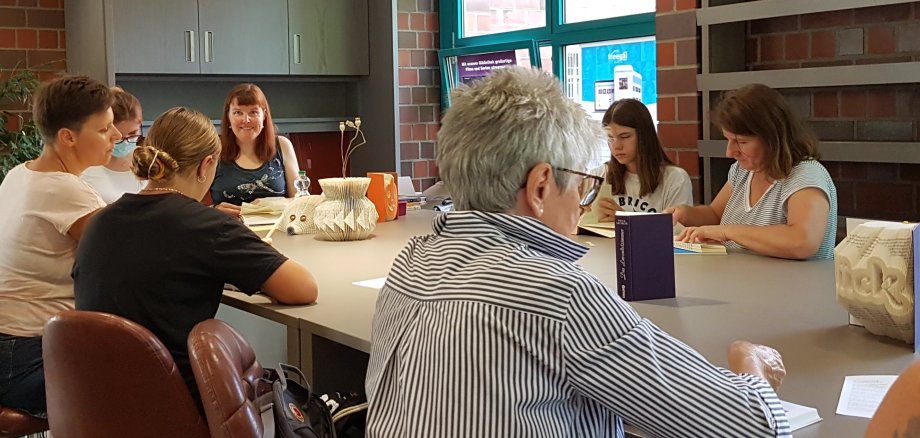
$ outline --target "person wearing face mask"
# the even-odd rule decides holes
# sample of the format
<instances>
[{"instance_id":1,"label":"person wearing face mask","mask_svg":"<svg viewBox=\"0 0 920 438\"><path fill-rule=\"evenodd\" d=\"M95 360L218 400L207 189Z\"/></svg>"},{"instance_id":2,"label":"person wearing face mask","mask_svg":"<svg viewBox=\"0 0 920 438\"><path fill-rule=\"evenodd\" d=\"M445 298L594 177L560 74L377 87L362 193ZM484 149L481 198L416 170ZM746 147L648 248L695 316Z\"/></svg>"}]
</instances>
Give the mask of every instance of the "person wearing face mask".
<instances>
[{"instance_id":1,"label":"person wearing face mask","mask_svg":"<svg viewBox=\"0 0 920 438\"><path fill-rule=\"evenodd\" d=\"M240 217L242 203L266 197L294 197L296 189L293 183L300 169L292 143L285 137L276 135L268 102L261 89L252 83L239 84L231 90L225 101L221 124L221 137L222 149L215 179L210 191L210 195L213 205L228 215Z\"/></svg>"},{"instance_id":2,"label":"person wearing face mask","mask_svg":"<svg viewBox=\"0 0 920 438\"><path fill-rule=\"evenodd\" d=\"M607 140L611 153L611 161L589 172L606 178L606 183L610 184L612 197L600 196L582 220L589 220L593 214L599 222L612 222L616 211L660 212L669 207L693 202L691 181L687 172L673 163L667 156L660 145L650 113L641 101L634 99L622 99L613 103L603 116L602 125L607 133Z\"/></svg>"},{"instance_id":3,"label":"person wearing face mask","mask_svg":"<svg viewBox=\"0 0 920 438\"><path fill-rule=\"evenodd\" d=\"M837 198L835 186L826 168L818 161L817 140L793 112L790 106L780 93L762 84L752 84L726 94L714 112L714 118L727 140L726 155L736 160L728 172L728 180L709 205L696 206L682 205L669 209L675 222L687 226L676 238L685 242L719 241L731 248L744 248L768 256L791 259L832 259L837 228Z\"/></svg>"},{"instance_id":4,"label":"person wearing face mask","mask_svg":"<svg viewBox=\"0 0 920 438\"><path fill-rule=\"evenodd\" d=\"M112 153L112 158L109 163L102 166L88 167L80 177L90 185L108 205L127 193L136 193L144 187L144 182L138 179L130 170L133 152L141 138L142 109L136 97L119 87L115 86L111 90L115 98L115 102L112 107L115 127L122 133L122 138L116 143Z\"/></svg>"}]
</instances>

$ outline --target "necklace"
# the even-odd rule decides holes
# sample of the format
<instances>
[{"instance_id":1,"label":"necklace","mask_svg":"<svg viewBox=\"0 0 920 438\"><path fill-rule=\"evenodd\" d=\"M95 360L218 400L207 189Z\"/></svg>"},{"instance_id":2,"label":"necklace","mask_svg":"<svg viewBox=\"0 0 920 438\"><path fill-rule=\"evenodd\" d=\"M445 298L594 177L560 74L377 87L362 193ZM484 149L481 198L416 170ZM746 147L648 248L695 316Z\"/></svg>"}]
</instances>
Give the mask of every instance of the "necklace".
<instances>
[{"instance_id":1,"label":"necklace","mask_svg":"<svg viewBox=\"0 0 920 438\"><path fill-rule=\"evenodd\" d=\"M182 192L176 189L167 187L155 187L151 188L145 188L140 191L153 191L168 192L172 192L184 195Z\"/></svg>"}]
</instances>

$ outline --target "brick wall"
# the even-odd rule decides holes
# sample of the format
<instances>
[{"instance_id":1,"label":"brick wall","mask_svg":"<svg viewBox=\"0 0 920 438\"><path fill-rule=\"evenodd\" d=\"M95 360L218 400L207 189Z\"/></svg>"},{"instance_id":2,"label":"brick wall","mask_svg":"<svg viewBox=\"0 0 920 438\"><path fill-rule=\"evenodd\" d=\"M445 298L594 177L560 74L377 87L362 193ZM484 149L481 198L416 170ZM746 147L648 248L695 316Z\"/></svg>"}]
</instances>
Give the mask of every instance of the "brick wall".
<instances>
[{"instance_id":1,"label":"brick wall","mask_svg":"<svg viewBox=\"0 0 920 438\"><path fill-rule=\"evenodd\" d=\"M7 79L10 69L15 68L33 70L41 80L47 80L66 70L63 0L0 0L0 78ZM16 112L24 112L28 109L23 106L1 103L0 108ZM18 118L10 117L8 121L10 128L18 128Z\"/></svg>"},{"instance_id":2,"label":"brick wall","mask_svg":"<svg viewBox=\"0 0 920 438\"><path fill-rule=\"evenodd\" d=\"M692 179L694 199L698 202L702 201L700 174L700 162L696 141L701 138L700 98L696 84L696 74L701 71L699 51L700 38L696 22L695 10L698 6L698 0L656 0L656 30L658 73L658 130L661 143L673 161L688 172Z\"/></svg>"},{"instance_id":3,"label":"brick wall","mask_svg":"<svg viewBox=\"0 0 920 438\"><path fill-rule=\"evenodd\" d=\"M908 62L920 61L920 2L757 20L747 24L746 63L749 70L765 70L825 66ZM920 141L920 75L916 83L910 84L818 88L805 90L781 90L800 114L804 116L822 141ZM825 162L838 188L839 215L845 216L866 217L899 220L920 220L920 164Z\"/></svg>"},{"instance_id":4,"label":"brick wall","mask_svg":"<svg viewBox=\"0 0 920 438\"><path fill-rule=\"evenodd\" d=\"M440 86L441 80L437 54L439 35L437 0L398 0L397 8L399 89L400 163L399 172L401 176L411 176L417 190L422 191L434 184L438 175L435 157L435 142L440 119Z\"/></svg>"}]
</instances>

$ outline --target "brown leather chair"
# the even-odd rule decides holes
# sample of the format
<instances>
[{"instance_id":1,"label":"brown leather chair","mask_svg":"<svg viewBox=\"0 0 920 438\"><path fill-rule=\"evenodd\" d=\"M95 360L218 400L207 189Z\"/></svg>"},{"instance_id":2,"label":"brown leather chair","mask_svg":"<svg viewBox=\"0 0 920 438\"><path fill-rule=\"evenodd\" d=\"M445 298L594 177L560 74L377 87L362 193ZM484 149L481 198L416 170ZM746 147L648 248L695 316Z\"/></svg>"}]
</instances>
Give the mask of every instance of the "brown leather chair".
<instances>
[{"instance_id":1,"label":"brown leather chair","mask_svg":"<svg viewBox=\"0 0 920 438\"><path fill-rule=\"evenodd\" d=\"M47 420L42 419L30 416L19 410L6 407L0 406L0 438L14 438L46 431L49 429Z\"/></svg>"},{"instance_id":2,"label":"brown leather chair","mask_svg":"<svg viewBox=\"0 0 920 438\"><path fill-rule=\"evenodd\" d=\"M263 427L259 409L252 402L256 395L257 380L263 375L263 367L256 361L255 354L249 344L230 325L218 320L210 319L197 324L190 333L188 345L192 368L196 378L211 435L215 438L263 437Z\"/></svg>"},{"instance_id":3,"label":"brown leather chair","mask_svg":"<svg viewBox=\"0 0 920 438\"><path fill-rule=\"evenodd\" d=\"M119 437L179 437L200 438L209 436L206 424L188 390L171 355L161 342L147 329L127 319L104 313L80 311L65 311L51 318L44 328L43 349L47 402L51 433L55 438L88 437L98 438Z\"/></svg>"}]
</instances>

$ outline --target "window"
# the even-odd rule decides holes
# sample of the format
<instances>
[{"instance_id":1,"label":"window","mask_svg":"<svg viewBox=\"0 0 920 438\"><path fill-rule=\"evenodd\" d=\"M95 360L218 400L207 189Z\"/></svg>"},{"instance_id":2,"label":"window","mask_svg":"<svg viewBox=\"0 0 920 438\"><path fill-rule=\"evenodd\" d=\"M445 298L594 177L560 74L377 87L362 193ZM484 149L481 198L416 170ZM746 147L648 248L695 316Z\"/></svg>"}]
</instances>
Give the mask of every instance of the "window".
<instances>
[{"instance_id":1,"label":"window","mask_svg":"<svg viewBox=\"0 0 920 438\"><path fill-rule=\"evenodd\" d=\"M544 27L546 23L546 7L545 0L460 0L462 8L463 37L485 35L518 30Z\"/></svg>"},{"instance_id":2,"label":"window","mask_svg":"<svg viewBox=\"0 0 920 438\"><path fill-rule=\"evenodd\" d=\"M596 20L606 18L620 17L644 13L655 12L655 0L620 0L616 1L612 0L605 1L591 0L563 0L564 8L563 23L575 23Z\"/></svg>"}]
</instances>

